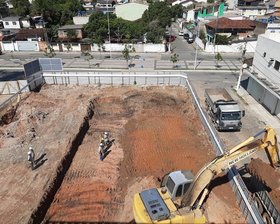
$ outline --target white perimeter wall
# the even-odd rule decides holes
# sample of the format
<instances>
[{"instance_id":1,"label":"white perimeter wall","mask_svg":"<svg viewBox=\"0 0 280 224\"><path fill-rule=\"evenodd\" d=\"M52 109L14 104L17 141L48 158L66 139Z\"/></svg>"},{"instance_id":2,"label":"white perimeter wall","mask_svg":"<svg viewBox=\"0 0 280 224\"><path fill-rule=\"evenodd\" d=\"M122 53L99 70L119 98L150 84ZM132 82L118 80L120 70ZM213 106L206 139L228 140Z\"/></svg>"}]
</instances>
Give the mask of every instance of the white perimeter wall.
<instances>
[{"instance_id":1,"label":"white perimeter wall","mask_svg":"<svg viewBox=\"0 0 280 224\"><path fill-rule=\"evenodd\" d=\"M136 52L165 52L165 45L163 44L137 44L131 45L133 44L127 44L134 47ZM111 52L120 52L124 50L125 46L125 44L117 44L113 43L111 44L103 44L104 48L105 46L105 51L108 52L111 50ZM79 43L78 45L72 45L72 49L69 50L71 51L81 51L81 47ZM93 44L95 45L91 46L91 51L96 52L98 52L98 46L97 44ZM57 44L53 45L52 46L55 51L59 51L59 45ZM66 44L62 44L63 50L63 51L67 51Z\"/></svg>"},{"instance_id":2,"label":"white perimeter wall","mask_svg":"<svg viewBox=\"0 0 280 224\"><path fill-rule=\"evenodd\" d=\"M215 50L214 52L214 47L212 43L206 43L205 49L204 49L204 45L202 41L202 40L197 37L195 41L199 46L201 48L205 50L203 51L210 53L218 52L223 53L236 53L240 52L241 53L245 45L245 43L236 43L229 45L217 45L215 46ZM250 41L252 42L247 42L246 47L246 52L255 52L257 41Z\"/></svg>"}]
</instances>

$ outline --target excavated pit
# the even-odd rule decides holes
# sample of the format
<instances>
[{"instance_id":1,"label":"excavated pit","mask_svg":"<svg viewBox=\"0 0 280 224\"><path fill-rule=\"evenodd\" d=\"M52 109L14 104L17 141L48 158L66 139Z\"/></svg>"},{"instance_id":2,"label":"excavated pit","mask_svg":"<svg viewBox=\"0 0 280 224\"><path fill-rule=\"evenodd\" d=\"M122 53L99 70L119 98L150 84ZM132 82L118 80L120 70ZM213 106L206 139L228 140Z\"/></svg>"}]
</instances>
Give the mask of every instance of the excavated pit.
<instances>
[{"instance_id":1,"label":"excavated pit","mask_svg":"<svg viewBox=\"0 0 280 224\"><path fill-rule=\"evenodd\" d=\"M280 211L280 172L268 164L264 162L261 159L257 158L256 159L252 159L248 165L247 166L247 170L248 170L250 174L254 176L254 183L260 183L265 189L269 194L269 195L272 200L278 211ZM251 191L254 191L253 192L257 190L256 186L251 186Z\"/></svg>"},{"instance_id":2,"label":"excavated pit","mask_svg":"<svg viewBox=\"0 0 280 224\"><path fill-rule=\"evenodd\" d=\"M133 218L132 211L133 195L145 189L159 186L157 179L172 170L185 169L191 170L195 173L214 156L213 148L205 132L193 103L190 95L185 88L171 87L139 87L135 86L123 87L73 86L51 86L45 85L39 93L32 93L24 101L20 102L15 118L11 123L0 127L0 133L9 131L14 137L0 136L0 182L1 186L0 193L2 200L0 207L0 215L5 223L32 223L47 222L51 223L92 222L113 222L118 223L131 222ZM236 203L234 195L229 185L225 183L214 187L205 205L208 221L218 223L224 222L241 223L245 221ZM32 172L29 168L26 159L27 150L30 143L34 146L36 155L46 153L48 160L40 167ZM108 130L115 141L104 161L99 161L98 147L101 133ZM211 211L214 203L218 209ZM87 99L94 99L89 104Z\"/></svg>"},{"instance_id":3,"label":"excavated pit","mask_svg":"<svg viewBox=\"0 0 280 224\"><path fill-rule=\"evenodd\" d=\"M79 132L74 136L72 141L69 143L67 152L59 164L57 168L55 176L51 182L48 188L45 192L38 206L32 213L28 223L41 223L44 219L48 209L53 201L55 195L62 183L66 173L71 165L73 159L87 132L89 128L89 120L93 117L94 113L94 100L90 100L88 106L87 113L82 124L80 125Z\"/></svg>"}]
</instances>

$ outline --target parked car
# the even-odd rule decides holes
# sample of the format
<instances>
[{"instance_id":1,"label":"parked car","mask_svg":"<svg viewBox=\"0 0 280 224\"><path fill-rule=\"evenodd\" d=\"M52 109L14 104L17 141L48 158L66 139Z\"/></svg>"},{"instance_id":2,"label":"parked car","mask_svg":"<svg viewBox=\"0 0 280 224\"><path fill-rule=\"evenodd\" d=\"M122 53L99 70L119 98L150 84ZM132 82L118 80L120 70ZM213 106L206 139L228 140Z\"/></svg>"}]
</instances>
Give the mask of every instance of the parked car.
<instances>
[{"instance_id":1,"label":"parked car","mask_svg":"<svg viewBox=\"0 0 280 224\"><path fill-rule=\"evenodd\" d=\"M184 33L181 29L179 32L179 36L184 36Z\"/></svg>"},{"instance_id":2,"label":"parked car","mask_svg":"<svg viewBox=\"0 0 280 224\"><path fill-rule=\"evenodd\" d=\"M172 42L176 40L177 37L173 35L168 35L167 34L166 39L168 42Z\"/></svg>"},{"instance_id":3,"label":"parked car","mask_svg":"<svg viewBox=\"0 0 280 224\"><path fill-rule=\"evenodd\" d=\"M185 33L184 35L184 39L186 39L186 40L189 44L194 42L194 35L191 33Z\"/></svg>"}]
</instances>

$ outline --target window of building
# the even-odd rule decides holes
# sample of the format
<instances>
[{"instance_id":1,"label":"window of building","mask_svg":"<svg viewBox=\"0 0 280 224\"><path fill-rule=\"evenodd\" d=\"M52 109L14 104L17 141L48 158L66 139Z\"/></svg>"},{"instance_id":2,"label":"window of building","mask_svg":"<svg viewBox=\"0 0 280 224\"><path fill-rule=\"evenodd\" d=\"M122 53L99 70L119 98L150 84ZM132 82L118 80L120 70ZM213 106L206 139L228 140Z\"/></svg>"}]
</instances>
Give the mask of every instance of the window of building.
<instances>
[{"instance_id":1,"label":"window of building","mask_svg":"<svg viewBox=\"0 0 280 224\"><path fill-rule=\"evenodd\" d=\"M280 62L276 60L274 66L274 67L278 72L280 67Z\"/></svg>"},{"instance_id":2,"label":"window of building","mask_svg":"<svg viewBox=\"0 0 280 224\"><path fill-rule=\"evenodd\" d=\"M5 22L5 25L9 25L9 22Z\"/></svg>"},{"instance_id":3,"label":"window of building","mask_svg":"<svg viewBox=\"0 0 280 224\"><path fill-rule=\"evenodd\" d=\"M16 22L12 22L13 26L14 25L18 24Z\"/></svg>"},{"instance_id":4,"label":"window of building","mask_svg":"<svg viewBox=\"0 0 280 224\"><path fill-rule=\"evenodd\" d=\"M263 57L266 57L266 52L264 52L263 55Z\"/></svg>"}]
</instances>

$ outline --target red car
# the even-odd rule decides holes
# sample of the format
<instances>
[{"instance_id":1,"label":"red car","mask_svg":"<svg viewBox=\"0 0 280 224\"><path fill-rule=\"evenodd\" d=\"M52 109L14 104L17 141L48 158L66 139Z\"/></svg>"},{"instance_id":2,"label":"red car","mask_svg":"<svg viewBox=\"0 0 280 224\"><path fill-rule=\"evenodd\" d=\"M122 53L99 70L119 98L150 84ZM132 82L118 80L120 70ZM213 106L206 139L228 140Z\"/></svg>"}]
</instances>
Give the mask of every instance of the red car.
<instances>
[{"instance_id":1,"label":"red car","mask_svg":"<svg viewBox=\"0 0 280 224\"><path fill-rule=\"evenodd\" d=\"M176 40L177 37L173 35L171 35L167 37L168 42L172 42Z\"/></svg>"}]
</instances>

